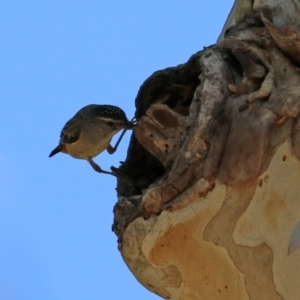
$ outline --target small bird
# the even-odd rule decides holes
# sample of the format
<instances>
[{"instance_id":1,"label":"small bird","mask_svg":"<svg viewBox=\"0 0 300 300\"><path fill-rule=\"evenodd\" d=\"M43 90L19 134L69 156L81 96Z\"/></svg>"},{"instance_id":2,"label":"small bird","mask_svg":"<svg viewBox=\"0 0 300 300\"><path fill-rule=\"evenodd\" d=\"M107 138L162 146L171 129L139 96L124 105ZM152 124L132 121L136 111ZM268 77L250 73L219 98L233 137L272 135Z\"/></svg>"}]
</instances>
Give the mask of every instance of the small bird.
<instances>
[{"instance_id":1,"label":"small bird","mask_svg":"<svg viewBox=\"0 0 300 300\"><path fill-rule=\"evenodd\" d=\"M126 116L123 110L118 107L111 105L100 105L92 104L84 107L77 112L65 125L61 131L59 145L50 153L49 158L60 152L68 154L77 159L86 159L96 172L114 175L112 172L102 170L92 159L106 149L110 155L115 152L125 133L129 129L133 129L135 123L133 120L129 121ZM110 143L113 136L121 130L122 128L123 130L114 148Z\"/></svg>"}]
</instances>

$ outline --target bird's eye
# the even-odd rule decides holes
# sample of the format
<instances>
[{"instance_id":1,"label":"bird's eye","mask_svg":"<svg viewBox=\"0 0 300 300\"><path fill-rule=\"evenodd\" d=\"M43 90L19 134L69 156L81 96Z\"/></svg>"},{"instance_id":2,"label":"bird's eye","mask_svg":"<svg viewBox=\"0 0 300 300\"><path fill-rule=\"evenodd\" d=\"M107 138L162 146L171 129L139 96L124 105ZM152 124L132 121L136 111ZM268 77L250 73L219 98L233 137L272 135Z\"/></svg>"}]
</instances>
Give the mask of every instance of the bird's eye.
<instances>
[{"instance_id":1,"label":"bird's eye","mask_svg":"<svg viewBox=\"0 0 300 300\"><path fill-rule=\"evenodd\" d=\"M77 132L73 133L73 134L69 136L68 141L69 143L73 143L77 141L79 137L79 132Z\"/></svg>"},{"instance_id":2,"label":"bird's eye","mask_svg":"<svg viewBox=\"0 0 300 300\"><path fill-rule=\"evenodd\" d=\"M106 122L106 123L109 127L113 127L115 125L114 122L110 121Z\"/></svg>"}]
</instances>

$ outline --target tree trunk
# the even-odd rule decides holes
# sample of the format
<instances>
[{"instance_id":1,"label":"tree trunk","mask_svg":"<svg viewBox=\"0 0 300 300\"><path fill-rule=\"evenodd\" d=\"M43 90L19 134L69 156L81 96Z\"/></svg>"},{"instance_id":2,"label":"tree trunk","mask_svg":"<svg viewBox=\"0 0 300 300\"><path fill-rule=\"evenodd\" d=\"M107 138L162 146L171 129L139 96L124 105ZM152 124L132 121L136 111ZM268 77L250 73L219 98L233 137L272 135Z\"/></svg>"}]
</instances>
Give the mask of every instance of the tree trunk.
<instances>
[{"instance_id":1,"label":"tree trunk","mask_svg":"<svg viewBox=\"0 0 300 300\"><path fill-rule=\"evenodd\" d=\"M184 64L156 72L146 80L139 90L136 100L136 117L138 122L131 140L126 161L115 171L118 175L118 201L114 210L115 216L113 228L119 239L119 248L125 262L141 284L151 291L166 299L226 299L230 300L257 299L300 299L300 135L300 75L298 66L300 62L300 2L288 0L236 1L217 44L195 54Z\"/></svg>"}]
</instances>

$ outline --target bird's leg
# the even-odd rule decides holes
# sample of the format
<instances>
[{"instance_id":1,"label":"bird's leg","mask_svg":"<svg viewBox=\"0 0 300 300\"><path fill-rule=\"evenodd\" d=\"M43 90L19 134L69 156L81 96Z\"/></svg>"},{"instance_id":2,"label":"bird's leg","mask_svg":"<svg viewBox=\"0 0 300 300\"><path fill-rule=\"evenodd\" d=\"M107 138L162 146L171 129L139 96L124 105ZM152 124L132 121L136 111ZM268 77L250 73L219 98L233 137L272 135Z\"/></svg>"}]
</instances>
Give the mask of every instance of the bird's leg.
<instances>
[{"instance_id":1,"label":"bird's leg","mask_svg":"<svg viewBox=\"0 0 300 300\"><path fill-rule=\"evenodd\" d=\"M117 150L118 146L120 143L123 137L127 130L126 128L124 129L123 130L115 146L113 147L109 144L107 148L106 149L109 154L112 154Z\"/></svg>"},{"instance_id":2,"label":"bird's leg","mask_svg":"<svg viewBox=\"0 0 300 300\"><path fill-rule=\"evenodd\" d=\"M115 146L113 147L109 144L107 148L106 149L109 154L113 154L117 149L123 137L128 129L133 129L131 128L124 128ZM133 117L130 122L132 123L132 127L134 127L135 126L137 122L135 117Z\"/></svg>"},{"instance_id":3,"label":"bird's leg","mask_svg":"<svg viewBox=\"0 0 300 300\"><path fill-rule=\"evenodd\" d=\"M100 166L94 162L92 158L91 158L87 159L87 160L95 171L100 173L109 174L114 176L115 175L111 172L106 171L102 170Z\"/></svg>"}]
</instances>

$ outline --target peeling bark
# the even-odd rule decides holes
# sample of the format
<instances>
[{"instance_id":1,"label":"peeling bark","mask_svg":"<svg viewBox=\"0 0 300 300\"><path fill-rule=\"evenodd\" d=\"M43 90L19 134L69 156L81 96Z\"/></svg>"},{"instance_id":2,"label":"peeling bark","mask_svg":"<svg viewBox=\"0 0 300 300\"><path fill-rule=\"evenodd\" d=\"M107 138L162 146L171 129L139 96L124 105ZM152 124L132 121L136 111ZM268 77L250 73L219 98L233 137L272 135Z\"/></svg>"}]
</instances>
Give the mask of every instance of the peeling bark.
<instances>
[{"instance_id":1,"label":"peeling bark","mask_svg":"<svg viewBox=\"0 0 300 300\"><path fill-rule=\"evenodd\" d=\"M195 54L184 64L156 72L147 79L141 87L136 98L136 117L138 121L132 137L126 161L115 171L118 175L118 201L114 210L115 216L113 228L119 239L119 248L126 263L137 278L145 287L166 299L297 299L299 294L300 274L297 267L300 256L299 222L300 138L300 77L298 65L300 58L300 47L299 22L290 11L281 10L287 4L299 10L298 4L288 1L282 2L282 7L272 5L277 1L238 1L233 9L239 22L228 28L228 24L232 25L234 18L230 17L218 44Z\"/></svg>"}]
</instances>

